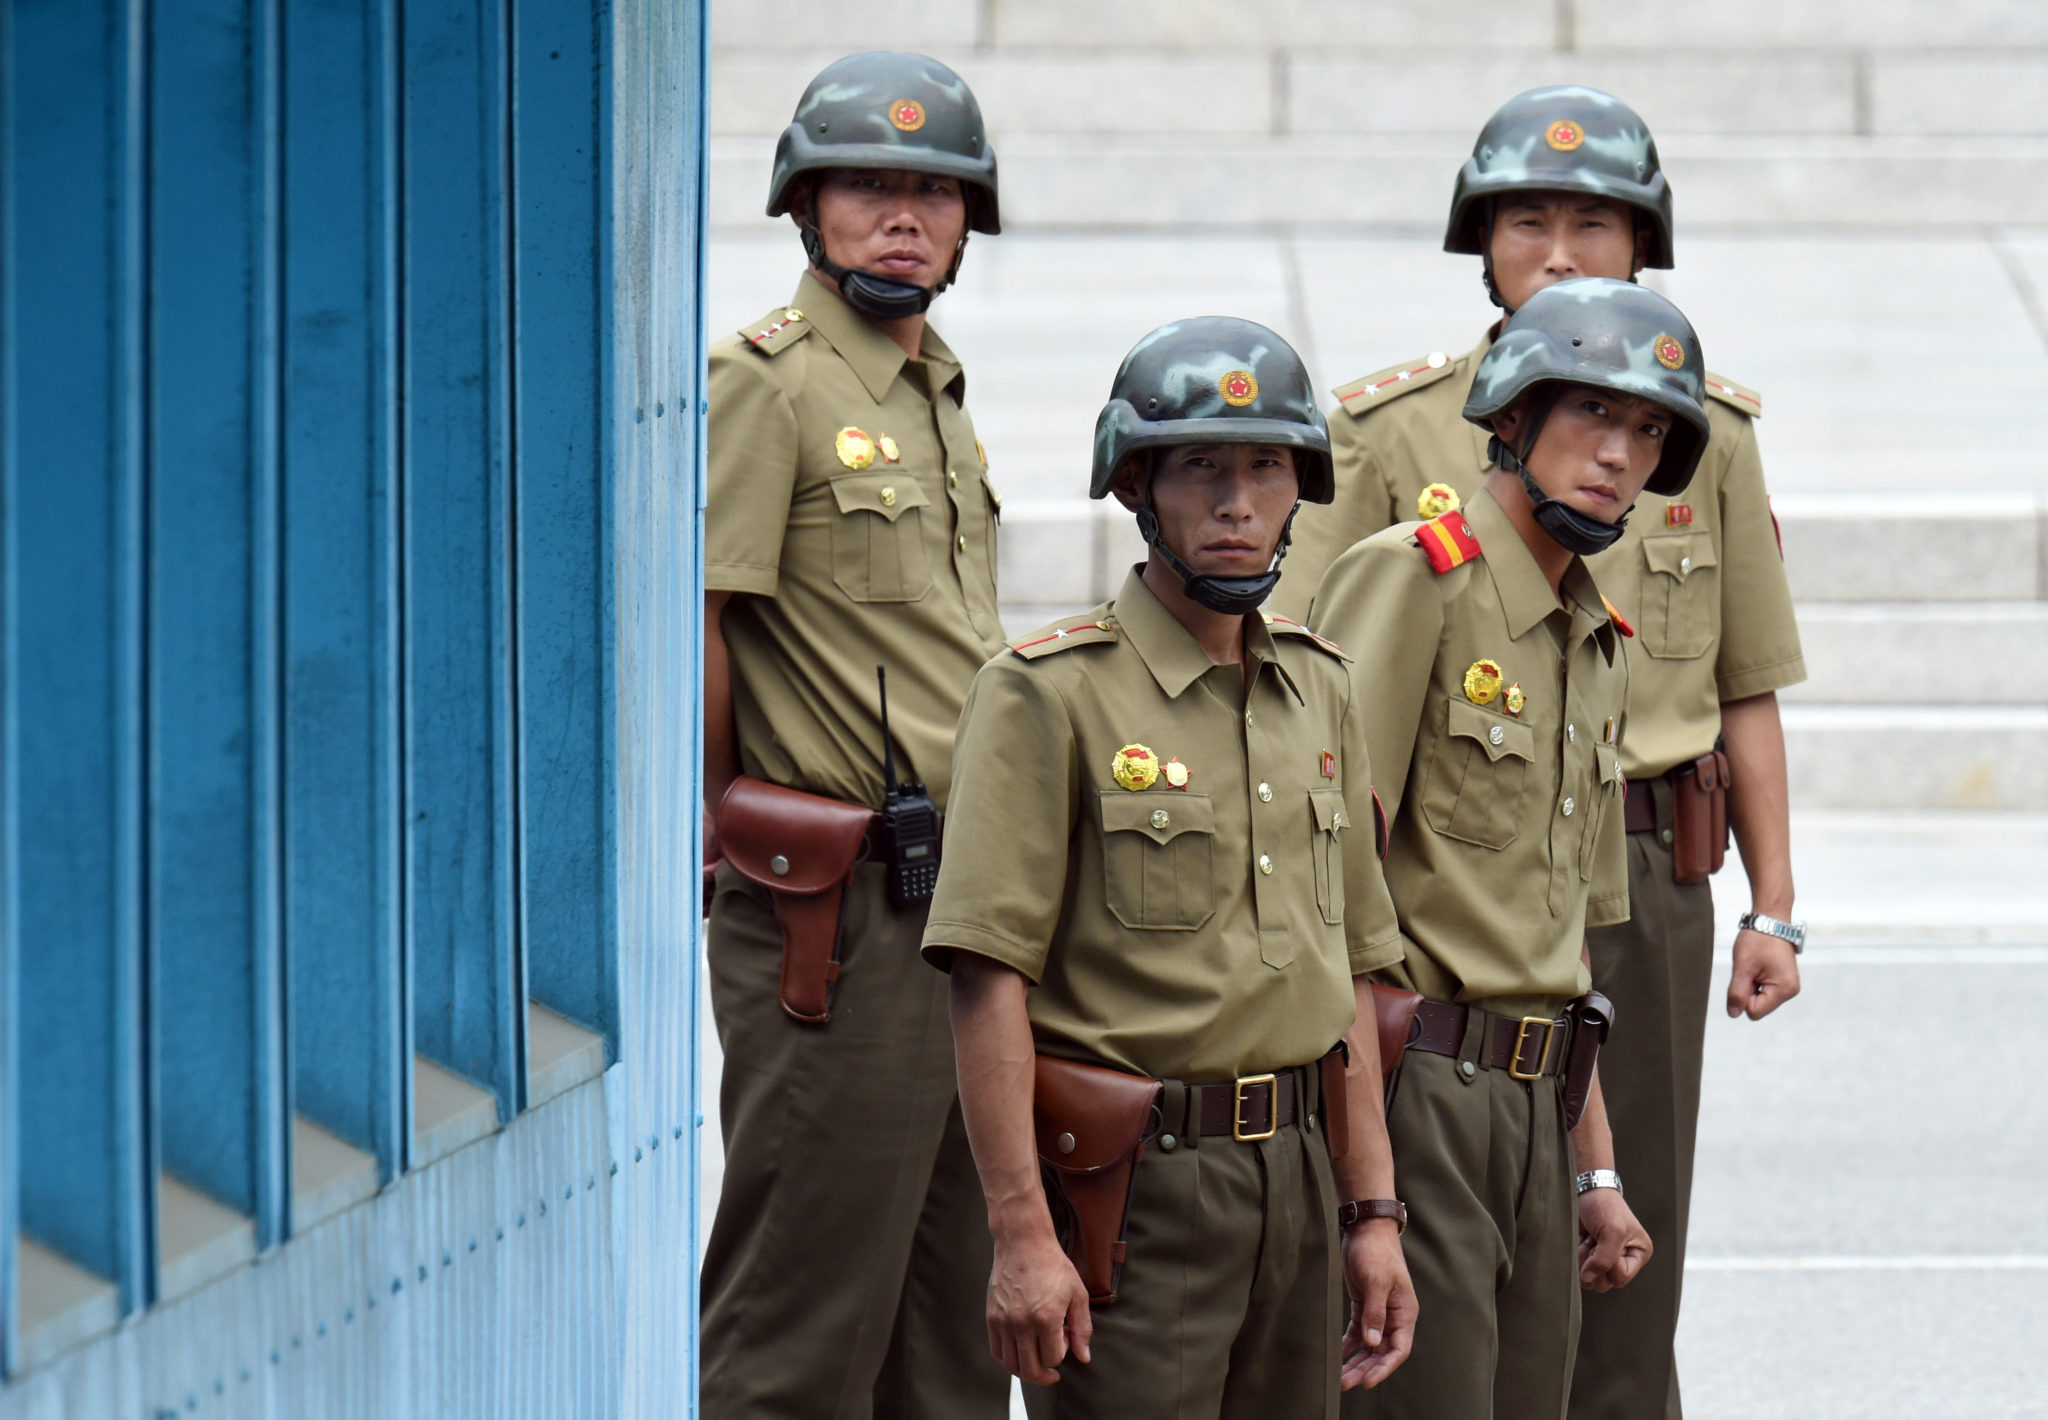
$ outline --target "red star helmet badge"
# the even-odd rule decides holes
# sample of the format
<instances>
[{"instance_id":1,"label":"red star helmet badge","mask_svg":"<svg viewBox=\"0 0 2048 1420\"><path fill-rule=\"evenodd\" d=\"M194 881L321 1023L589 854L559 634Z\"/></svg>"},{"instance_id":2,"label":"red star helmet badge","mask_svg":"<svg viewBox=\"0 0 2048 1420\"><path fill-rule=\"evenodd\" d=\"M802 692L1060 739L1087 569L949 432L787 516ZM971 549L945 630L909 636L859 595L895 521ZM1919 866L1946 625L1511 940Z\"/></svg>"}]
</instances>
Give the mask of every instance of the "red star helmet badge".
<instances>
[{"instance_id":1,"label":"red star helmet badge","mask_svg":"<svg viewBox=\"0 0 2048 1420\"><path fill-rule=\"evenodd\" d=\"M1242 369L1233 369L1222 376L1218 383L1219 390L1226 403L1234 407L1242 407L1251 404L1258 396L1258 383L1250 371Z\"/></svg>"},{"instance_id":2,"label":"red star helmet badge","mask_svg":"<svg viewBox=\"0 0 2048 1420\"><path fill-rule=\"evenodd\" d=\"M890 123L900 131L911 132L920 129L926 121L925 111L917 101L907 98L897 100L890 106L889 115Z\"/></svg>"},{"instance_id":3,"label":"red star helmet badge","mask_svg":"<svg viewBox=\"0 0 2048 1420\"><path fill-rule=\"evenodd\" d=\"M1685 351L1681 344L1675 337L1665 334L1657 337L1653 343L1653 351L1659 363L1669 369L1677 370L1685 364Z\"/></svg>"},{"instance_id":4,"label":"red star helmet badge","mask_svg":"<svg viewBox=\"0 0 2048 1420\"><path fill-rule=\"evenodd\" d=\"M1582 126L1571 120L1558 120L1550 125L1546 133L1546 142L1555 150L1566 152L1574 151L1582 145L1586 136Z\"/></svg>"}]
</instances>

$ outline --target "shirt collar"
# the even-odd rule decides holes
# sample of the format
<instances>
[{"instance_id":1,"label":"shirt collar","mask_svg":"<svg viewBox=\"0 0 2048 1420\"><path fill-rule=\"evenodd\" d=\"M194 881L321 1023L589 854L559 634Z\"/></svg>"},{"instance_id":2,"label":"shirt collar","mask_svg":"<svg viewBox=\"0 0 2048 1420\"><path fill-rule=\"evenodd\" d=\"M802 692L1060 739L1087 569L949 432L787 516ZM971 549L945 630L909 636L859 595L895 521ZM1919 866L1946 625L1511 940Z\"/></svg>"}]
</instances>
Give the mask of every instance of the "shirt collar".
<instances>
[{"instance_id":1,"label":"shirt collar","mask_svg":"<svg viewBox=\"0 0 2048 1420\"><path fill-rule=\"evenodd\" d=\"M910 362L903 349L880 328L848 304L841 295L819 279L815 272L805 271L792 304L805 312L805 318L848 364L876 403L883 401L896 378ZM936 388L925 392L928 397L939 389L951 389L964 404L964 376L956 356L928 323L921 340L922 359Z\"/></svg>"},{"instance_id":2,"label":"shirt collar","mask_svg":"<svg viewBox=\"0 0 2048 1420\"><path fill-rule=\"evenodd\" d=\"M1166 608L1143 580L1143 564L1132 568L1112 606L1117 626L1169 698L1175 698L1217 666L1190 633ZM1299 687L1280 659L1277 645L1262 617L1252 616L1244 620L1247 650L1255 660L1275 671L1298 701L1303 699Z\"/></svg>"},{"instance_id":3,"label":"shirt collar","mask_svg":"<svg viewBox=\"0 0 2048 1420\"><path fill-rule=\"evenodd\" d=\"M1518 639L1560 608L1587 619L1587 629L1597 634L1610 662L1615 649L1614 632L1604 603L1582 558L1574 555L1561 581L1562 605L1517 530L1487 488L1480 489L1464 510L1498 590L1510 635Z\"/></svg>"}]
</instances>

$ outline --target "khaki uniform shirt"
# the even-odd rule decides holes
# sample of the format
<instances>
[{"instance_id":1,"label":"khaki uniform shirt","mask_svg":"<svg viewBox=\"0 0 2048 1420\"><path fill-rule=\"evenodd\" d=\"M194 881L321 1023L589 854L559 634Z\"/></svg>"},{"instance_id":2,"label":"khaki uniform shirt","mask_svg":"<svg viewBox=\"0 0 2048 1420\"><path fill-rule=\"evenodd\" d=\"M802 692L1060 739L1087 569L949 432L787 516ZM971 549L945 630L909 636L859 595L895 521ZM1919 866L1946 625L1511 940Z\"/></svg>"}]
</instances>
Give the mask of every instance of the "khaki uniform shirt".
<instances>
[{"instance_id":1,"label":"khaki uniform shirt","mask_svg":"<svg viewBox=\"0 0 2048 1420\"><path fill-rule=\"evenodd\" d=\"M724 612L741 767L750 776L852 802L880 806L884 793L876 666L885 665L898 777L921 779L942 807L948 795L953 737L968 685L980 664L1003 647L996 592L996 497L963 403L964 379L955 356L928 326L918 361L808 273L793 305L714 345L709 356L709 486L705 586L737 594Z\"/></svg>"},{"instance_id":2,"label":"khaki uniform shirt","mask_svg":"<svg viewBox=\"0 0 2048 1420\"><path fill-rule=\"evenodd\" d=\"M1385 872L1406 947L1405 960L1386 977L1438 1000L1477 1004L1508 1015L1551 1014L1589 987L1580 955L1586 927L1627 920L1628 900L1620 741L1628 680L1621 639L1582 560L1574 559L1561 584L1562 606L1504 511L1482 490L1460 515L1480 553L1438 576L1417 544L1432 529L1411 522L1383 531L1341 556L1323 581L1312 614L1353 656L1368 695L1369 749L1392 825ZM1492 678L1474 669L1483 660L1498 670Z\"/></svg>"},{"instance_id":3,"label":"khaki uniform shirt","mask_svg":"<svg viewBox=\"0 0 2048 1420\"><path fill-rule=\"evenodd\" d=\"M968 950L1011 966L1033 981L1028 1010L1040 1050L1152 1076L1206 1082L1307 1063L1328 1052L1354 1021L1353 975L1399 961L1402 949L1375 847L1375 811L1362 705L1347 664L1335 648L1291 624L1248 618L1245 634L1257 670L1249 686L1239 665L1216 665L1133 571L1114 602L1021 640L977 675L959 733L954 800L923 953L939 966ZM1150 753L1119 779L1117 764L1137 745Z\"/></svg>"},{"instance_id":4,"label":"khaki uniform shirt","mask_svg":"<svg viewBox=\"0 0 2048 1420\"><path fill-rule=\"evenodd\" d=\"M1709 752L1721 732L1720 704L1798 684L1807 675L1752 423L1762 406L1754 392L1708 373L1710 442L1692 481L1676 499L1643 494L1619 543L1588 562L1599 586L1637 633L1630 645L1631 701L1623 768L1630 778L1654 777ZM1304 508L1275 606L1301 617L1324 569L1351 544L1395 523L1420 517L1419 501L1426 484L1442 481L1468 500L1485 481L1488 434L1461 416L1488 339L1456 360L1435 355L1405 363L1337 390L1343 414L1331 421L1338 490L1334 505Z\"/></svg>"}]
</instances>

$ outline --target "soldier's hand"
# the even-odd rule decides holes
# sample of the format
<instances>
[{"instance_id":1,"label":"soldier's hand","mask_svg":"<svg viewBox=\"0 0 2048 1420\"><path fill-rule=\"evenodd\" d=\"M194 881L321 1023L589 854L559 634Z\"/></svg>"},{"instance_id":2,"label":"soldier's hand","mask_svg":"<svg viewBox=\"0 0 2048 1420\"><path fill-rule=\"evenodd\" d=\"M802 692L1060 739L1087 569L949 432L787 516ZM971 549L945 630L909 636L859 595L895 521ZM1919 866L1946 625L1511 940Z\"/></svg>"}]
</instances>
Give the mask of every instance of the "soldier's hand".
<instances>
[{"instance_id":1,"label":"soldier's hand","mask_svg":"<svg viewBox=\"0 0 2048 1420\"><path fill-rule=\"evenodd\" d=\"M1594 1188L1578 1197L1580 1281L1583 1287L1600 1293L1623 1286L1635 1277L1653 1254L1653 1243L1618 1190L1611 1188Z\"/></svg>"},{"instance_id":2,"label":"soldier's hand","mask_svg":"<svg viewBox=\"0 0 2048 1420\"><path fill-rule=\"evenodd\" d=\"M1410 1353L1419 1306L1400 1245L1395 1222L1378 1218L1348 1228L1342 1240L1343 1262L1351 1316L1343 1339L1340 1388L1374 1387L1398 1369Z\"/></svg>"},{"instance_id":3,"label":"soldier's hand","mask_svg":"<svg viewBox=\"0 0 2048 1420\"><path fill-rule=\"evenodd\" d=\"M987 1319L992 1353L1010 1373L1031 1384L1050 1385L1061 1379L1055 1369L1071 1351L1077 1361L1089 1362L1092 1321L1086 1289L1073 1265L1048 1228L1040 1236L1009 1242L998 1239L987 1304Z\"/></svg>"},{"instance_id":4,"label":"soldier's hand","mask_svg":"<svg viewBox=\"0 0 2048 1420\"><path fill-rule=\"evenodd\" d=\"M1726 1007L1731 1020L1747 1014L1752 1021L1761 1019L1798 994L1801 988L1797 957L1792 944L1776 936L1751 930L1741 930L1736 937Z\"/></svg>"}]
</instances>

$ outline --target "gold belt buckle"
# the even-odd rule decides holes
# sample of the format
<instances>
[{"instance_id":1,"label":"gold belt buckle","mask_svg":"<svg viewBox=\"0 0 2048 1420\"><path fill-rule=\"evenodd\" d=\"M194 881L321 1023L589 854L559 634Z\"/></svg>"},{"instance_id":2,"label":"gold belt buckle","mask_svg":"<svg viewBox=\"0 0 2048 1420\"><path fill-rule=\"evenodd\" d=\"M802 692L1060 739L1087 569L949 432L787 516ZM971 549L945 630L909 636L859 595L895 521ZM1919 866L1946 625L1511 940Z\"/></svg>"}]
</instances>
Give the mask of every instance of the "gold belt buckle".
<instances>
[{"instance_id":1,"label":"gold belt buckle","mask_svg":"<svg viewBox=\"0 0 2048 1420\"><path fill-rule=\"evenodd\" d=\"M1533 1081L1543 1077L1556 1032L1556 1021L1546 1017L1525 1016L1521 1020L1508 1066L1510 1077L1519 1081ZM1520 1067L1523 1047L1532 1027L1541 1027L1546 1031L1534 1071L1524 1073Z\"/></svg>"},{"instance_id":2,"label":"gold belt buckle","mask_svg":"<svg viewBox=\"0 0 2048 1420\"><path fill-rule=\"evenodd\" d=\"M1278 1101L1277 1076L1272 1073L1238 1078L1235 1082L1235 1094L1233 1116L1233 1139L1240 1142L1255 1142L1271 1138L1276 1134L1278 1125ZM1255 1087L1262 1084L1270 1087L1269 1124L1263 1132L1246 1132L1244 1114L1248 1087Z\"/></svg>"}]
</instances>

